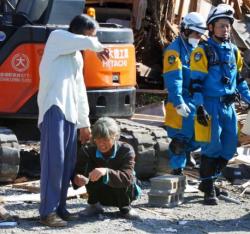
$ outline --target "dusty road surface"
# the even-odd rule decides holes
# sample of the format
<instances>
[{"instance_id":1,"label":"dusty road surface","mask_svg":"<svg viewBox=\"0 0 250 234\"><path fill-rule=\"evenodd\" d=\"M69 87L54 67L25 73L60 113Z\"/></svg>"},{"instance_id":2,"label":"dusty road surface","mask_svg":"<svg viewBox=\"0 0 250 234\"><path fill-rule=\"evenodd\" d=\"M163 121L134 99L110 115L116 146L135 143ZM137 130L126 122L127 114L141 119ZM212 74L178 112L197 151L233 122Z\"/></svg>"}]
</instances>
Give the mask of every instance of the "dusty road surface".
<instances>
[{"instance_id":1,"label":"dusty road surface","mask_svg":"<svg viewBox=\"0 0 250 234\"><path fill-rule=\"evenodd\" d=\"M0 233L26 234L27 233L79 233L106 233L110 234L115 233L168 233L197 234L212 233L219 234L223 233L236 234L250 233L250 195L239 196L240 192L236 187L229 187L230 192L230 196L235 198L241 202L241 204L236 204L220 200L220 206L206 206L202 205L202 193L185 194L185 203L175 208L153 208L148 205L148 193L150 189L150 182L142 182L143 193L141 198L133 203L134 207L141 216L141 220L132 221L121 218L117 209L113 208L106 208L104 214L91 218L85 218L81 217L79 220L69 223L68 227L64 228L50 228L40 225L38 221L38 203L16 202L6 203L5 208L19 216L19 223L16 227L0 228ZM80 213L86 206L86 199L78 198L68 200L68 207L70 212L75 213ZM0 196L25 194L24 190L10 188L5 186L0 186Z\"/></svg>"}]
</instances>

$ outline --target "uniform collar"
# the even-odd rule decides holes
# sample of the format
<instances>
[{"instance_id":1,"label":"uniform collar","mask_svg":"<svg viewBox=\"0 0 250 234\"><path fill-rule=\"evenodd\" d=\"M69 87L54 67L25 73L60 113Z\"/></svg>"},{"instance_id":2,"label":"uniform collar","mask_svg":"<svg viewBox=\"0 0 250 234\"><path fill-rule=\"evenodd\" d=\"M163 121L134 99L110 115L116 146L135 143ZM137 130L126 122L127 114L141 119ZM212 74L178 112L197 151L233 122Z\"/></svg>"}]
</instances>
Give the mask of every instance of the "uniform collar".
<instances>
[{"instance_id":1,"label":"uniform collar","mask_svg":"<svg viewBox=\"0 0 250 234\"><path fill-rule=\"evenodd\" d=\"M225 42L219 43L217 42L212 38L207 39L210 41L212 45L216 46L218 48L222 48L231 49L231 43L229 42Z\"/></svg>"},{"instance_id":2,"label":"uniform collar","mask_svg":"<svg viewBox=\"0 0 250 234\"><path fill-rule=\"evenodd\" d=\"M189 49L188 50L192 51L194 49L191 44L188 43L188 38L187 38L183 36L179 36L179 40L181 44L181 45L185 47L185 46ZM184 43L185 45L182 44Z\"/></svg>"}]
</instances>

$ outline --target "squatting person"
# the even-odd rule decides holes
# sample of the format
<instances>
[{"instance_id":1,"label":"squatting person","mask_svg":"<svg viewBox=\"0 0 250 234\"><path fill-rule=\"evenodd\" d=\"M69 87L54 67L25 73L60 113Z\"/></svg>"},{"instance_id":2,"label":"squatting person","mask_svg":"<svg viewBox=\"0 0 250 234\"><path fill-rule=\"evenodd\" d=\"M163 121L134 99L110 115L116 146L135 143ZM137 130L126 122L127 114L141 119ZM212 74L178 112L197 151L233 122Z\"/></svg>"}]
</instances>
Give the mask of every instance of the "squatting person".
<instances>
[{"instance_id":1,"label":"squatting person","mask_svg":"<svg viewBox=\"0 0 250 234\"><path fill-rule=\"evenodd\" d=\"M122 216L129 219L134 219L139 217L136 211L131 207L131 202L137 198L140 193L140 189L136 183L134 168L135 162L135 153L133 149L129 144L119 141L120 131L119 127L114 119L107 117L103 117L96 121L92 129L92 136L93 144L87 146L81 149L83 150L78 155L78 160L76 165L74 182L76 186L81 186L85 185L88 193L88 207L84 210L83 214L89 216L95 215L104 211L102 206L111 206L118 207Z\"/></svg>"}]
</instances>

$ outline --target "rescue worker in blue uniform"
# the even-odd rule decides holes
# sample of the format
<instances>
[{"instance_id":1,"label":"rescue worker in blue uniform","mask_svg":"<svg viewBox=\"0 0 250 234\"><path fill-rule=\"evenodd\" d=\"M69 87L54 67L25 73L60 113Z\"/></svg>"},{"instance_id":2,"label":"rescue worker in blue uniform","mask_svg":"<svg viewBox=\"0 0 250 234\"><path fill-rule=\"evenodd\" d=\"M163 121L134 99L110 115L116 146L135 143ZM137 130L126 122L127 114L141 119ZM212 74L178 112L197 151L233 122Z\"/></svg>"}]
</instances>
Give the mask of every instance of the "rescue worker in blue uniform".
<instances>
[{"instance_id":1,"label":"rescue worker in blue uniform","mask_svg":"<svg viewBox=\"0 0 250 234\"><path fill-rule=\"evenodd\" d=\"M191 71L191 90L193 94L193 99L196 106L197 121L195 121L195 136L197 140L204 143L201 150L202 155L201 158L200 173L201 181L199 188L204 194L204 204L209 205L218 205L218 199L216 196L216 188L214 184L215 180L226 165L236 152L237 146L237 117L234 104L241 97L245 102L250 103L250 93L246 81L239 75L242 67L242 59L239 51L236 46L230 40L230 35L231 29L234 19L234 9L230 6L226 4L221 4L212 9L209 14L207 20L207 24L209 32L209 38L207 42L202 43L192 52L190 65Z\"/></svg>"},{"instance_id":2,"label":"rescue worker in blue uniform","mask_svg":"<svg viewBox=\"0 0 250 234\"><path fill-rule=\"evenodd\" d=\"M186 166L187 158L191 152L199 147L193 140L194 132L194 125L195 107L192 102L189 90L190 82L190 56L192 51L198 44L202 36L206 30L206 25L205 20L199 13L191 12L186 15L183 19L180 26L180 34L164 51L163 71L164 85L168 92L168 98L165 107L166 112L165 119L165 124L168 135L172 140L169 147L170 165L173 170L171 174L178 175L182 175L183 168Z\"/></svg>"}]
</instances>

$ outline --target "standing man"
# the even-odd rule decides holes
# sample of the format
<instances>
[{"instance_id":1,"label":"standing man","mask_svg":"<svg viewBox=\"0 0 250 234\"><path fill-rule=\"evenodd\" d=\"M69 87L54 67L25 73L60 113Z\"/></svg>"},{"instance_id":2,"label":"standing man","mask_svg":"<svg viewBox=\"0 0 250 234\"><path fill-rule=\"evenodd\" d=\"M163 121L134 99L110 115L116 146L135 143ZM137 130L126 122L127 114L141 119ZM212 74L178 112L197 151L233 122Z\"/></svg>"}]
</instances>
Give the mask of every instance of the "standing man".
<instances>
[{"instance_id":1,"label":"standing man","mask_svg":"<svg viewBox=\"0 0 250 234\"><path fill-rule=\"evenodd\" d=\"M199 188L204 194L204 204L209 205L217 205L218 201L214 184L214 181L236 152L237 144L237 118L234 103L239 100L240 95L245 102L250 103L250 93L246 81L239 75L242 67L242 59L239 51L235 45L231 43L230 38L231 29L234 19L234 9L230 6L226 4L221 4L211 10L208 16L207 23L210 38L194 50L191 56L191 71L193 98L196 106L197 124L202 131L197 132L202 138L205 143L202 149L200 172L201 182Z\"/></svg>"},{"instance_id":2,"label":"standing man","mask_svg":"<svg viewBox=\"0 0 250 234\"><path fill-rule=\"evenodd\" d=\"M38 124L41 134L41 202L39 210L42 224L54 227L65 226L72 217L66 209L66 202L68 186L74 170L76 158L76 143L77 133L76 129L78 128L80 133L80 141L83 143L90 139L91 132L89 118L89 109L86 91L83 76L83 59L80 50L90 50L95 51L100 59L108 60L108 52L100 43L95 36L98 25L95 20L86 15L79 15L74 18L70 24L68 31L62 30L56 30L51 33L45 47L39 70L40 76L40 82L38 94L39 117Z\"/></svg>"},{"instance_id":3,"label":"standing man","mask_svg":"<svg viewBox=\"0 0 250 234\"><path fill-rule=\"evenodd\" d=\"M206 26L205 21L201 15L195 12L191 12L184 17L180 26L180 36L165 49L164 54L164 61L163 74L165 87L168 92L168 99L165 107L166 111L165 125L169 136L172 140L169 146L170 164L171 168L173 169L172 174L177 175L182 175L183 168L186 166L187 157L189 156L190 152L198 148L198 144L194 143L194 125L195 107L192 102L189 89L190 85L190 56L192 51L198 44L202 36L206 30Z\"/></svg>"}]
</instances>

